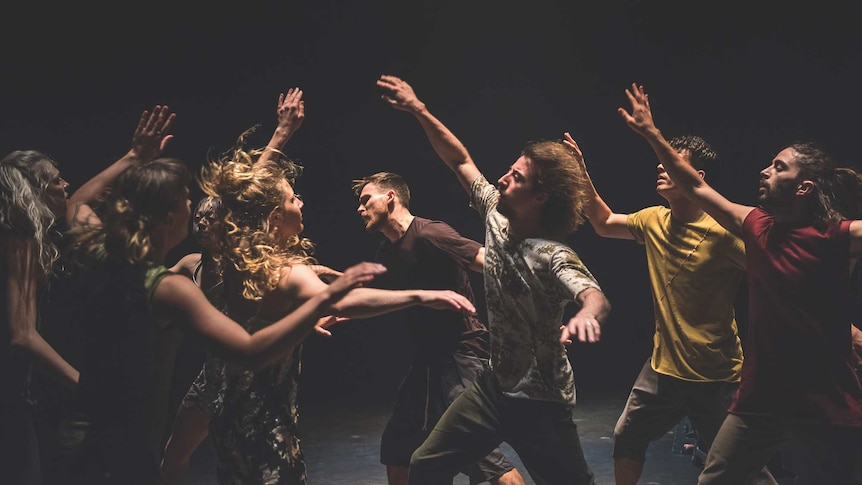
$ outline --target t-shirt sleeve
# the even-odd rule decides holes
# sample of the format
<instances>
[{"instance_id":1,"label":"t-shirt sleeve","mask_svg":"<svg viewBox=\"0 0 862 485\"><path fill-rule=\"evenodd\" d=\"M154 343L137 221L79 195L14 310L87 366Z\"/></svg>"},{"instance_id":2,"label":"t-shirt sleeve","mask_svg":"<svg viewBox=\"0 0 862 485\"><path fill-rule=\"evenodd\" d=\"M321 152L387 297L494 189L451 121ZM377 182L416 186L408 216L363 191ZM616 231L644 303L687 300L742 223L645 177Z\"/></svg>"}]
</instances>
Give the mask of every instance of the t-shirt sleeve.
<instances>
[{"instance_id":1,"label":"t-shirt sleeve","mask_svg":"<svg viewBox=\"0 0 862 485\"><path fill-rule=\"evenodd\" d=\"M558 280L570 295L573 300L583 291L590 288L601 289L597 281L575 252L570 249L563 249L556 252L551 259L551 270L556 275Z\"/></svg>"},{"instance_id":2,"label":"t-shirt sleeve","mask_svg":"<svg viewBox=\"0 0 862 485\"><path fill-rule=\"evenodd\" d=\"M654 217L654 211L650 208L646 208L627 215L626 224L629 230L637 243L643 245L644 243L644 230L650 218Z\"/></svg>"},{"instance_id":3,"label":"t-shirt sleeve","mask_svg":"<svg viewBox=\"0 0 862 485\"><path fill-rule=\"evenodd\" d=\"M746 269L745 250L745 245L742 239L728 232L727 237L732 238L729 247L729 253L727 256L734 265L744 270Z\"/></svg>"},{"instance_id":4,"label":"t-shirt sleeve","mask_svg":"<svg viewBox=\"0 0 862 485\"><path fill-rule=\"evenodd\" d=\"M483 219L487 218L488 214L496 208L499 198L499 193L495 186L490 184L484 176L480 174L471 184L471 198L470 205L482 215Z\"/></svg>"},{"instance_id":5,"label":"t-shirt sleeve","mask_svg":"<svg viewBox=\"0 0 862 485\"><path fill-rule=\"evenodd\" d=\"M421 236L428 244L440 250L446 254L462 268L467 268L474 260L482 245L475 241L467 238L463 236L446 223L438 221L431 221L423 228Z\"/></svg>"}]
</instances>

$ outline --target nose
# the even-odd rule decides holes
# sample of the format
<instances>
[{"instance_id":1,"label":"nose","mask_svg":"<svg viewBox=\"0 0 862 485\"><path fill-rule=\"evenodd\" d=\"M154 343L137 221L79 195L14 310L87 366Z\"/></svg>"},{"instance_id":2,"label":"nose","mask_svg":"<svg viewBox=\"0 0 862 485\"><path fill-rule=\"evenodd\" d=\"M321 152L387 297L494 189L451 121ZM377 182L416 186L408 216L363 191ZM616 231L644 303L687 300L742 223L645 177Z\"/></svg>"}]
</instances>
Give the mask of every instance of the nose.
<instances>
[{"instance_id":1,"label":"nose","mask_svg":"<svg viewBox=\"0 0 862 485\"><path fill-rule=\"evenodd\" d=\"M660 164L657 164L656 168L659 173L663 173L666 171L662 163L658 163Z\"/></svg>"},{"instance_id":2,"label":"nose","mask_svg":"<svg viewBox=\"0 0 862 485\"><path fill-rule=\"evenodd\" d=\"M65 179L61 178L60 177L60 182L62 187L64 190L68 188L70 185Z\"/></svg>"},{"instance_id":3,"label":"nose","mask_svg":"<svg viewBox=\"0 0 862 485\"><path fill-rule=\"evenodd\" d=\"M765 179L768 178L768 172L770 168L768 165L767 167L760 171L760 175L761 179Z\"/></svg>"}]
</instances>

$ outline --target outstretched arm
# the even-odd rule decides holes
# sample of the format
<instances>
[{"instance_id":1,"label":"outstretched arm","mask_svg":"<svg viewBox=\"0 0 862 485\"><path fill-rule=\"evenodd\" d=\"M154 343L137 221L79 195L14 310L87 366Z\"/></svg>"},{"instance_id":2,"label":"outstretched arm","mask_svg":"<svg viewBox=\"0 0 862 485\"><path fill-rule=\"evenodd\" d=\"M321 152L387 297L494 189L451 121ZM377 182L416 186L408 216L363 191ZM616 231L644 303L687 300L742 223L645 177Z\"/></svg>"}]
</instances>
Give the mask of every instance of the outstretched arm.
<instances>
[{"instance_id":1,"label":"outstretched arm","mask_svg":"<svg viewBox=\"0 0 862 485\"><path fill-rule=\"evenodd\" d=\"M303 124L305 106L302 97L303 93L301 89L297 88L290 88L287 93L280 93L277 105L277 112L278 124L273 134L264 151L258 159L259 162L269 160L274 158L281 154L283 149L287 142L299 128Z\"/></svg>"},{"instance_id":2,"label":"outstretched arm","mask_svg":"<svg viewBox=\"0 0 862 485\"><path fill-rule=\"evenodd\" d=\"M567 146L583 169L588 182L587 190L589 199L585 212L588 219L598 235L608 238L627 239L635 239L627 225L627 214L618 214L613 212L598 193L587 170L582 152L578 145L567 131L564 135L563 143Z\"/></svg>"},{"instance_id":3,"label":"outstretched arm","mask_svg":"<svg viewBox=\"0 0 862 485\"><path fill-rule=\"evenodd\" d=\"M92 211L91 206L120 173L133 164L153 159L159 156L174 135L168 134L176 115L170 112L168 106L156 105L151 112L143 111L133 135L131 148L125 155L81 186L71 195L67 203L66 220L70 227L82 223L99 223L98 219Z\"/></svg>"},{"instance_id":4,"label":"outstretched arm","mask_svg":"<svg viewBox=\"0 0 862 485\"><path fill-rule=\"evenodd\" d=\"M579 310L569 321L562 331L561 342L565 343L575 336L582 342L594 343L599 341L601 336L601 327L607 319L611 309L610 303L605 296L603 292L595 288L589 288L582 291L577 295L576 300L581 306Z\"/></svg>"},{"instance_id":5,"label":"outstretched arm","mask_svg":"<svg viewBox=\"0 0 862 485\"><path fill-rule=\"evenodd\" d=\"M447 127L428 111L424 103L419 100L409 84L395 76L383 75L377 82L377 86L385 91L381 98L394 108L410 113L418 120L434 150L438 155L455 174L464 189L469 193L472 182L481 174L464 146L460 141Z\"/></svg>"},{"instance_id":6,"label":"outstretched arm","mask_svg":"<svg viewBox=\"0 0 862 485\"><path fill-rule=\"evenodd\" d=\"M153 295L153 302L157 309L169 315L180 315L181 321L192 331L201 336L211 351L226 360L257 370L277 361L287 355L311 333L321 317L332 313L332 307L356 286L370 281L379 274L385 272L385 267L375 263L361 263L347 269L343 275L314 295L297 308L274 323L250 335L244 328L211 305L200 290L187 278L177 275L165 276L157 285Z\"/></svg>"},{"instance_id":7,"label":"outstretched arm","mask_svg":"<svg viewBox=\"0 0 862 485\"><path fill-rule=\"evenodd\" d=\"M448 290L391 290L362 287L353 289L339 301L332 305L331 312L335 316L354 318L367 318L415 306L425 306L431 308L449 310L475 312L475 307L467 298L456 292ZM284 291L295 295L300 302L320 292L327 285L313 271L310 267L303 265L296 265L291 268L288 278L280 282L280 286L285 285Z\"/></svg>"},{"instance_id":8,"label":"outstretched arm","mask_svg":"<svg viewBox=\"0 0 862 485\"><path fill-rule=\"evenodd\" d=\"M645 138L653 149L670 177L686 196L697 204L727 230L738 236L740 235L744 220L754 207L747 206L731 202L708 185L699 175L666 140L654 123L647 95L643 87L633 84L631 88L626 90L626 94L632 106L631 115L623 107L617 110L631 129Z\"/></svg>"}]
</instances>

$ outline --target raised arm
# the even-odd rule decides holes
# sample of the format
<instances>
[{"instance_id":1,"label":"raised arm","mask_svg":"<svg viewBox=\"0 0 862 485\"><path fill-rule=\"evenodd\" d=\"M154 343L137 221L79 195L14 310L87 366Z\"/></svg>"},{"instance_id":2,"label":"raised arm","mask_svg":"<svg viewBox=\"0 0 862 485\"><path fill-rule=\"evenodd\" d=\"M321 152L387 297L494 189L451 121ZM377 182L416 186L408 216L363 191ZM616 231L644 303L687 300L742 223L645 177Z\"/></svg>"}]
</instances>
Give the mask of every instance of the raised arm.
<instances>
[{"instance_id":1,"label":"raised arm","mask_svg":"<svg viewBox=\"0 0 862 485\"><path fill-rule=\"evenodd\" d=\"M167 144L173 137L169 132L176 116L170 112L168 106L156 105L151 112L147 110L143 111L133 134L131 147L125 155L86 182L71 195L67 203L67 209L66 220L70 227L80 223L99 223L98 219L91 208L92 203L98 198L120 173L133 164L153 159L160 156Z\"/></svg>"},{"instance_id":2,"label":"raised arm","mask_svg":"<svg viewBox=\"0 0 862 485\"><path fill-rule=\"evenodd\" d=\"M3 267L6 287L5 302L8 314L4 317L10 326L7 330L12 349L22 352L42 371L68 389L74 389L78 383L79 372L57 353L49 343L42 337L37 328L37 293L39 273L32 242L25 239L10 238L5 242Z\"/></svg>"},{"instance_id":3,"label":"raised arm","mask_svg":"<svg viewBox=\"0 0 862 485\"><path fill-rule=\"evenodd\" d=\"M627 214L615 214L599 195L588 173L583 154L578 145L567 131L564 135L563 142L570 150L582 167L588 182L587 192L588 190L589 201L585 208L585 214L598 235L608 238L626 239L633 240L633 236L627 225Z\"/></svg>"},{"instance_id":4,"label":"raised arm","mask_svg":"<svg viewBox=\"0 0 862 485\"><path fill-rule=\"evenodd\" d=\"M377 80L377 86L385 91L381 98L394 108L410 113L418 120L434 150L438 155L455 174L464 189L469 193L472 182L481 174L463 144L445 125L429 112L425 105L418 99L410 85L397 77L384 75Z\"/></svg>"},{"instance_id":5,"label":"raised arm","mask_svg":"<svg viewBox=\"0 0 862 485\"><path fill-rule=\"evenodd\" d=\"M754 207L733 203L709 186L667 141L654 123L647 95L643 87L633 84L631 88L626 90L626 94L632 106L632 110L629 114L624 108L619 108L618 112L632 130L645 138L654 151L670 177L686 196L697 204L727 230L739 237L744 220Z\"/></svg>"},{"instance_id":6,"label":"raised arm","mask_svg":"<svg viewBox=\"0 0 862 485\"><path fill-rule=\"evenodd\" d=\"M374 263L361 263L346 270L343 275L314 295L297 308L274 323L250 335L244 328L211 305L200 290L189 279L179 275L165 276L154 290L153 301L158 309L168 314L179 315L190 330L200 335L211 350L224 359L257 370L279 360L289 353L310 334L320 318L332 313L332 306L358 285L370 281L377 275L386 271L384 266Z\"/></svg>"},{"instance_id":7,"label":"raised arm","mask_svg":"<svg viewBox=\"0 0 862 485\"><path fill-rule=\"evenodd\" d=\"M274 132L264 151L258 159L259 162L269 160L274 158L281 153L287 142L299 128L302 124L304 120L304 113L305 105L302 99L303 93L301 89L297 88L290 88L287 93L280 93L277 105L277 113L278 122Z\"/></svg>"}]
</instances>

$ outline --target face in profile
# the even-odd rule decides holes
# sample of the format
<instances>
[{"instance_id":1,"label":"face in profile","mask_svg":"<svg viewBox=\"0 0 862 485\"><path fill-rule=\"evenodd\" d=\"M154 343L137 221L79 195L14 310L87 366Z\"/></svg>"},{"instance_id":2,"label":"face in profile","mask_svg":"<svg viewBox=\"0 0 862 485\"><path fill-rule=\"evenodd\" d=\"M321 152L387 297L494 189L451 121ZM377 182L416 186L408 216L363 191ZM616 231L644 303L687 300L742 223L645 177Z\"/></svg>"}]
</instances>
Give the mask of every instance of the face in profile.
<instances>
[{"instance_id":1,"label":"face in profile","mask_svg":"<svg viewBox=\"0 0 862 485\"><path fill-rule=\"evenodd\" d=\"M504 175L497 180L497 188L500 194L497 209L500 213L508 218L512 218L520 209L542 203L534 188L535 168L532 163L527 157L522 154Z\"/></svg>"},{"instance_id":2,"label":"face in profile","mask_svg":"<svg viewBox=\"0 0 862 485\"><path fill-rule=\"evenodd\" d=\"M379 231L381 227L386 221L388 217L389 191L383 189L376 184L372 183L368 183L363 188L359 196L359 204L357 208L357 213L363 220L366 231L371 232Z\"/></svg>"},{"instance_id":3,"label":"face in profile","mask_svg":"<svg viewBox=\"0 0 862 485\"><path fill-rule=\"evenodd\" d=\"M799 169L796 152L789 146L777 154L770 164L760 172L760 185L758 193L758 201L760 206L768 210L773 210L779 206L789 203L796 191L798 186Z\"/></svg>"},{"instance_id":4,"label":"face in profile","mask_svg":"<svg viewBox=\"0 0 862 485\"><path fill-rule=\"evenodd\" d=\"M67 189L69 185L60 175L59 171L52 163L46 163L45 174L47 181L47 185L44 191L44 195L45 201L51 209L54 214L57 218L65 217L67 206L67 200L68 198Z\"/></svg>"},{"instance_id":5,"label":"face in profile","mask_svg":"<svg viewBox=\"0 0 862 485\"><path fill-rule=\"evenodd\" d=\"M304 204L300 196L295 193L289 182L283 180L280 184L283 197L282 203L273 210L272 223L272 227L276 237L281 241L285 241L292 237L299 235L304 228L302 214L302 208Z\"/></svg>"}]
</instances>

